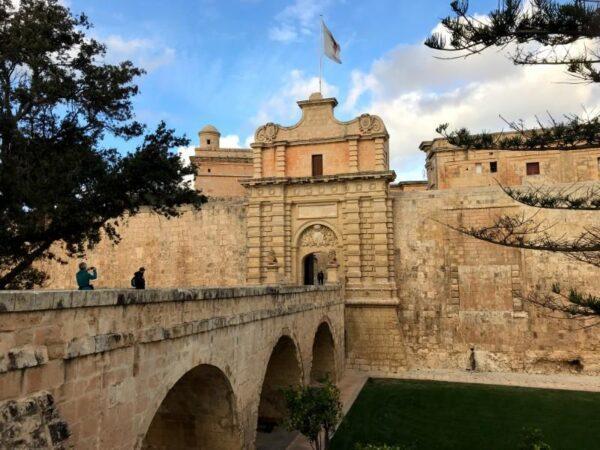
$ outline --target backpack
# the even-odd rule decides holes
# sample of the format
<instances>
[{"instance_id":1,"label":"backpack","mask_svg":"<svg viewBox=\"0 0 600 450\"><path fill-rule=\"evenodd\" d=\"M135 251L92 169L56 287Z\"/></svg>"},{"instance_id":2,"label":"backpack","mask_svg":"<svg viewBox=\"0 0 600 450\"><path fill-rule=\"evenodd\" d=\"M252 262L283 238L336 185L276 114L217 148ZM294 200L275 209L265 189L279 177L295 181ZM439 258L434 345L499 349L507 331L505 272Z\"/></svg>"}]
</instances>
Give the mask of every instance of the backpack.
<instances>
[{"instance_id":1,"label":"backpack","mask_svg":"<svg viewBox=\"0 0 600 450\"><path fill-rule=\"evenodd\" d=\"M136 286L136 277L134 276L131 280L131 287L135 288Z\"/></svg>"}]
</instances>

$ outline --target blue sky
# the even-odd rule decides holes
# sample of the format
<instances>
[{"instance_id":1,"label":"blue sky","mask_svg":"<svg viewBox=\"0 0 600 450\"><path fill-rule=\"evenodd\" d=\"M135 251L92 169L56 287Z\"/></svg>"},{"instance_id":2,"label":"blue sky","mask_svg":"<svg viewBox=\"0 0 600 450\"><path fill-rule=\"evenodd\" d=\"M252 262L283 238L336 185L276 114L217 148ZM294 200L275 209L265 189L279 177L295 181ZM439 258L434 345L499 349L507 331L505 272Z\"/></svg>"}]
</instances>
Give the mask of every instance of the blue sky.
<instances>
[{"instance_id":1,"label":"blue sky","mask_svg":"<svg viewBox=\"0 0 600 450\"><path fill-rule=\"evenodd\" d=\"M491 129L503 127L498 115L527 118L553 108L577 112L582 105L593 108L598 105L598 90L594 87L568 87L554 82L564 78L560 70L514 68L504 55L496 52L459 62L437 61L433 52L422 45L422 41L449 11L449 0L373 0L368 2L352 0L68 0L73 12L85 12L95 26L91 34L107 43L111 60L130 59L149 72L139 81L141 92L135 103L138 118L153 127L161 119L196 143L196 133L204 124L211 123L220 130L227 145L246 145L258 125L269 120L291 126L299 117L295 101L306 97L317 87L319 39L318 17L321 13L341 46L343 65L325 62L325 94L335 95L340 103L336 115L346 121L363 112L382 115L391 136L391 165L401 179L421 178L423 158L417 147L420 141L435 137L435 125L448 121L457 126ZM471 4L483 13L497 5L496 0L473 0Z\"/></svg>"}]
</instances>

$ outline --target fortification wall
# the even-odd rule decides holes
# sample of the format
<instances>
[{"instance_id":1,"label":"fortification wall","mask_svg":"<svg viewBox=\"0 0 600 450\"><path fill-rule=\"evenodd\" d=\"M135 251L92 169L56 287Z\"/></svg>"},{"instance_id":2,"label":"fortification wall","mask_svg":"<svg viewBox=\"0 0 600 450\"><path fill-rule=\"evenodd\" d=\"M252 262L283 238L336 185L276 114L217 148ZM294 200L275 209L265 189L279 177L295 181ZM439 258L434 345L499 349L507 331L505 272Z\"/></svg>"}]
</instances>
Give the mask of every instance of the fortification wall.
<instances>
[{"instance_id":1,"label":"fortification wall","mask_svg":"<svg viewBox=\"0 0 600 450\"><path fill-rule=\"evenodd\" d=\"M471 348L474 348L478 369L495 371L558 372L600 372L600 333L597 327L581 328L588 323L561 318L529 303L522 303L520 294L539 286L547 292L553 282L560 282L563 287L576 286L594 293L600 292L600 283L596 267L573 261L562 255L508 248L486 243L457 233L443 224L460 224L478 226L490 223L499 213L535 213L534 209L518 205L496 188L477 188L419 192L393 192L396 268L399 306L362 306L346 308L348 366L366 370L395 371L404 368L468 368ZM553 233L574 235L586 225L594 224L594 213L546 211L535 218L554 224Z\"/></svg>"},{"instance_id":2,"label":"fortification wall","mask_svg":"<svg viewBox=\"0 0 600 450\"><path fill-rule=\"evenodd\" d=\"M134 272L141 266L145 266L147 287L224 286L244 284L246 271L246 227L244 199L213 199L206 203L199 212L186 208L181 216L170 219L145 211L127 220L118 230L123 240L116 246L106 238L95 248L87 253L85 261L98 268L99 278L94 284L98 288L115 287L129 287ZM51 276L46 289L71 289L75 287L75 276L80 259L73 258L65 265L54 262L45 262L40 266Z\"/></svg>"}]
</instances>

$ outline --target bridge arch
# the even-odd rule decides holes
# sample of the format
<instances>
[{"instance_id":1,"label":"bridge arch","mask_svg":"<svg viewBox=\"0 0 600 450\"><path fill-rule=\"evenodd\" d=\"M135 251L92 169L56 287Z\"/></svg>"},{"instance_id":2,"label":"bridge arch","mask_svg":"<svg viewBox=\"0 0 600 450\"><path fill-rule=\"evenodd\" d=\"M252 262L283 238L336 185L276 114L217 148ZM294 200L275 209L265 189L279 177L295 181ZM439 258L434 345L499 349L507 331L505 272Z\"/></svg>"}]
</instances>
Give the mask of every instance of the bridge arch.
<instances>
[{"instance_id":1,"label":"bridge arch","mask_svg":"<svg viewBox=\"0 0 600 450\"><path fill-rule=\"evenodd\" d=\"M202 364L186 372L171 388L162 401L153 418L142 444L142 449L149 450L188 449L227 450L244 447L240 431L234 392L227 377L217 366Z\"/></svg>"},{"instance_id":2,"label":"bridge arch","mask_svg":"<svg viewBox=\"0 0 600 450\"><path fill-rule=\"evenodd\" d=\"M314 336L312 348L312 361L310 375L310 383L318 383L327 379L335 383L337 380L338 372L336 366L336 357L335 340L333 334L331 325L326 317L318 326Z\"/></svg>"},{"instance_id":3,"label":"bridge arch","mask_svg":"<svg viewBox=\"0 0 600 450\"><path fill-rule=\"evenodd\" d=\"M288 387L303 384L303 375L301 355L298 347L294 339L288 335L282 335L274 346L269 358L261 387L258 409L257 428L258 432L271 432L274 427L280 424L286 413L285 399L281 390Z\"/></svg>"}]
</instances>

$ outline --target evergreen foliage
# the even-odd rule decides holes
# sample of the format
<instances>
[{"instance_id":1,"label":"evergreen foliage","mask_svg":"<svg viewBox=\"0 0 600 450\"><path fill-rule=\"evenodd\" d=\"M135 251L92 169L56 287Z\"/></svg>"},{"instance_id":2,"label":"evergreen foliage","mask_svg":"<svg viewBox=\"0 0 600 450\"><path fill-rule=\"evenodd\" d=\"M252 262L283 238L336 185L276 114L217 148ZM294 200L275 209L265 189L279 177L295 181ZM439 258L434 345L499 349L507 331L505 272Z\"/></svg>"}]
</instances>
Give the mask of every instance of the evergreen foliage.
<instances>
[{"instance_id":1,"label":"evergreen foliage","mask_svg":"<svg viewBox=\"0 0 600 450\"><path fill-rule=\"evenodd\" d=\"M598 46L600 35L600 2L596 0L570 0L566 1L548 0L500 0L498 8L483 17L469 13L469 0L455 0L450 3L453 14L441 20L446 33L435 33L426 40L425 44L434 49L457 53L457 58L479 53L491 47L504 48L512 44L517 49L510 55L513 62L519 65L563 65L576 80L587 82L600 82L600 53Z\"/></svg>"},{"instance_id":2,"label":"evergreen foliage","mask_svg":"<svg viewBox=\"0 0 600 450\"><path fill-rule=\"evenodd\" d=\"M33 264L46 258L62 261L53 249L62 246L69 256L81 254L105 237L115 242L120 241L116 226L123 218L137 214L144 206L166 217L177 216L179 205L188 204L199 207L206 199L181 181L184 175L194 174L194 167L185 167L173 148L188 144L188 139L178 136L162 122L153 132L146 133L145 126L135 120L132 100L139 90L134 80L145 72L128 61L113 65L105 62L105 46L86 34L92 26L85 15L75 15L56 0L22 0L16 8L10 0L0 0L0 289L32 288L43 284L48 276ZM104 143L139 138L140 142L135 151L124 156Z\"/></svg>"},{"instance_id":3,"label":"evergreen foliage","mask_svg":"<svg viewBox=\"0 0 600 450\"><path fill-rule=\"evenodd\" d=\"M441 20L446 33L434 33L424 44L434 49L456 53L461 57L477 54L491 47L505 48L512 45L516 49L510 57L516 65L564 65L569 73L581 81L592 83L600 82L600 2L596 0L571 0L562 2L553 0L533 0L527 4L520 0L501 0L497 8L484 17L469 14L469 1L461 0L450 3L453 14ZM529 151L551 150L568 151L600 147L600 117L596 116L584 118L566 114L561 122L550 116L547 121L538 120L537 129L526 129L522 121L506 121L511 131L503 133L472 133L466 128L450 131L448 124L441 124L436 130L453 146L465 149L491 149ZM499 216L490 226L482 227L453 226L456 230L484 241L510 247L561 253L572 259L600 268L600 226L589 226L577 236L566 237L552 232L553 224L541 221L533 214ZM506 194L518 202L534 208L570 211L600 211L600 185L596 183L591 186L576 185L560 188L544 186L532 187L501 187ZM566 293L556 283L549 293L542 293L541 289L525 294L524 298L534 304L578 318L600 317L600 295L581 293L575 286ZM595 326L598 321L584 326Z\"/></svg>"}]
</instances>

